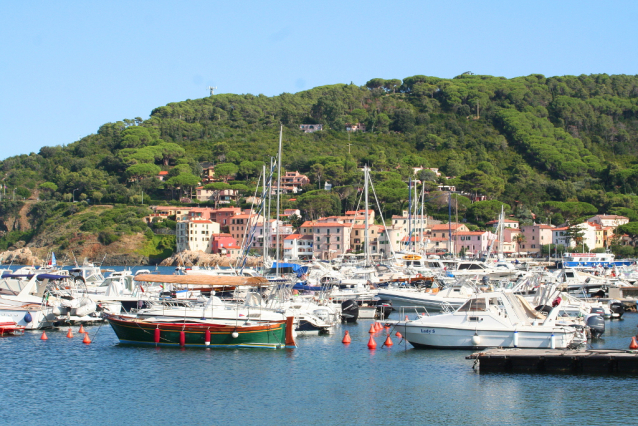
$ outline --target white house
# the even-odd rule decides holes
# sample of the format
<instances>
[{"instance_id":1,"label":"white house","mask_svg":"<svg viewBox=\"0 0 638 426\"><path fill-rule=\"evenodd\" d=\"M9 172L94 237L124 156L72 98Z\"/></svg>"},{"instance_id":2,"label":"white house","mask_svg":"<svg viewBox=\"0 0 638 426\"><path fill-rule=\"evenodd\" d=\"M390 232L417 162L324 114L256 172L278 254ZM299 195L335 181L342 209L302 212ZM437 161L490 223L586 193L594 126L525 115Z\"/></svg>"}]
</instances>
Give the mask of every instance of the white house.
<instances>
[{"instance_id":1,"label":"white house","mask_svg":"<svg viewBox=\"0 0 638 426\"><path fill-rule=\"evenodd\" d=\"M201 251L207 253L211 253L211 242L212 234L220 234L220 224L208 220L191 220L178 222L176 226L176 237L177 253L185 250L196 251Z\"/></svg>"}]
</instances>

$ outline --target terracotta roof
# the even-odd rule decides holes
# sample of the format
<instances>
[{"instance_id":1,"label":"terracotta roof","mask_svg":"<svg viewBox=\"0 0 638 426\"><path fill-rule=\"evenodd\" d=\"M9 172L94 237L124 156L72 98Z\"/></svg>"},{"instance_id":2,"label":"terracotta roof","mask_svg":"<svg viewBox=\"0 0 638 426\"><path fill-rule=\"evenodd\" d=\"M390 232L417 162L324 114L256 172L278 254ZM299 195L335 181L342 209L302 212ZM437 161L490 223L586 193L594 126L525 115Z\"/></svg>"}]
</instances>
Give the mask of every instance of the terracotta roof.
<instances>
[{"instance_id":1,"label":"terracotta roof","mask_svg":"<svg viewBox=\"0 0 638 426\"><path fill-rule=\"evenodd\" d=\"M440 230L449 230L450 226L453 230L464 225L461 224L458 224L452 223L451 225L449 224L443 224L433 225L429 228L434 231L435 230L439 231Z\"/></svg>"},{"instance_id":2,"label":"terracotta roof","mask_svg":"<svg viewBox=\"0 0 638 426\"><path fill-rule=\"evenodd\" d=\"M190 223L208 223L206 224L214 223L212 221L208 220L191 220Z\"/></svg>"},{"instance_id":3,"label":"terracotta roof","mask_svg":"<svg viewBox=\"0 0 638 426\"><path fill-rule=\"evenodd\" d=\"M241 214L233 216L233 219L238 219L251 218L255 218L262 219L263 221L263 217L256 214Z\"/></svg>"},{"instance_id":4,"label":"terracotta roof","mask_svg":"<svg viewBox=\"0 0 638 426\"><path fill-rule=\"evenodd\" d=\"M290 234L292 235L288 235L284 240L290 240L301 239L303 236L300 234Z\"/></svg>"},{"instance_id":5,"label":"terracotta roof","mask_svg":"<svg viewBox=\"0 0 638 426\"><path fill-rule=\"evenodd\" d=\"M161 176L168 175L169 172L167 171L161 171L157 174L159 175L163 175Z\"/></svg>"},{"instance_id":6,"label":"terracotta roof","mask_svg":"<svg viewBox=\"0 0 638 426\"><path fill-rule=\"evenodd\" d=\"M330 222L328 223L316 223L312 226L315 227L349 227L352 225L343 223L335 222Z\"/></svg>"},{"instance_id":7,"label":"terracotta roof","mask_svg":"<svg viewBox=\"0 0 638 426\"><path fill-rule=\"evenodd\" d=\"M473 236L483 235L487 233L487 231L457 231L459 232L454 232L453 235L464 236L470 236L475 235Z\"/></svg>"}]
</instances>

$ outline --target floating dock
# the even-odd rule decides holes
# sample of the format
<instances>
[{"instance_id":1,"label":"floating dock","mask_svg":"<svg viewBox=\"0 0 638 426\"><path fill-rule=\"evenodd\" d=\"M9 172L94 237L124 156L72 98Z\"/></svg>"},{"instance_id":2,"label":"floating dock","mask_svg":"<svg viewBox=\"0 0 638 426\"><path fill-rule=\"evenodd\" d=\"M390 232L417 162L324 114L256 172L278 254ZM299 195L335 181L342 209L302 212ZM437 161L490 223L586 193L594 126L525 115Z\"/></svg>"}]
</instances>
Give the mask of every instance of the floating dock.
<instances>
[{"instance_id":1,"label":"floating dock","mask_svg":"<svg viewBox=\"0 0 638 426\"><path fill-rule=\"evenodd\" d=\"M566 373L621 374L638 374L638 351L617 350L611 349L589 350L562 350L540 349L492 349L475 353L465 358L476 360L475 365L482 372L533 372Z\"/></svg>"}]
</instances>

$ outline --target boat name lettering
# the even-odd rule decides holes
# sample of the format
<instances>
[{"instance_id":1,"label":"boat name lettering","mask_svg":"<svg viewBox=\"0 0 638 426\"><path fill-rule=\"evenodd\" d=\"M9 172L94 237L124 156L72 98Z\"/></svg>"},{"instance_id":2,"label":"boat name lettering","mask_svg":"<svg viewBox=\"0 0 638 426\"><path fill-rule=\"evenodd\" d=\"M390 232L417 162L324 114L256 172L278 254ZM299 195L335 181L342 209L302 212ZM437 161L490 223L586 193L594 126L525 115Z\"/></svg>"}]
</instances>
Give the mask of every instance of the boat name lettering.
<instances>
[{"instance_id":1,"label":"boat name lettering","mask_svg":"<svg viewBox=\"0 0 638 426\"><path fill-rule=\"evenodd\" d=\"M435 330L433 329L426 329L422 328L421 330L420 328L420 332L426 334L434 334L435 332Z\"/></svg>"}]
</instances>

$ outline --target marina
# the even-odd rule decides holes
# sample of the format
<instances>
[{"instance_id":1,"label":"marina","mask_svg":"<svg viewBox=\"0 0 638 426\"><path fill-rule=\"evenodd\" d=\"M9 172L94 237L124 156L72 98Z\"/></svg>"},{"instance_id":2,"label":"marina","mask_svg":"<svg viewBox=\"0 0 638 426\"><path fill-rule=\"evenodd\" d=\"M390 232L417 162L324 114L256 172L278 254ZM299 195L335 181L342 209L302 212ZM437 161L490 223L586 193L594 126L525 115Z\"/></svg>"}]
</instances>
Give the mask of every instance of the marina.
<instances>
[{"instance_id":1,"label":"marina","mask_svg":"<svg viewBox=\"0 0 638 426\"><path fill-rule=\"evenodd\" d=\"M587 370L526 369L522 370L473 368L475 359L468 359L476 350L416 349L396 335L397 329L392 327L370 334L372 319L360 319L355 323L339 323L334 333L317 336L298 335L296 349L232 349L180 346L178 334L174 346L123 344L109 324L87 325L83 335L77 326L71 326L70 339L67 326L45 331L49 339L41 340L41 331L26 331L24 335L0 337L4 363L0 367L3 396L12 409L3 412L7 423L22 424L31 422L102 424L130 421L131 412L143 424L201 423L202 419L215 417L210 423L273 424L338 424L342 423L393 424L522 424L531 422L574 424L594 424L606 421L603 411L592 408L600 403L600 394L590 390L612 386L624 390L604 400L605 409L618 413L616 421L633 423L633 414L627 410L638 387L633 374L625 370L608 370L608 362L601 371ZM638 330L638 314L626 312L621 320L606 320L606 332L584 348L597 356L623 353ZM29 383L62 383L51 393ZM25 400L42 401L45 411L20 403ZM199 397L206 392L207 403L186 403L182 401ZM401 319L396 311L389 316L388 324ZM368 349L370 336L376 341L376 349ZM346 330L351 339L349 345L342 342ZM241 395L241 403L229 399L229 395ZM281 404L298 407L294 410L281 410ZM165 403L179 396L181 403ZM389 333L393 345L385 345ZM83 409L67 409L70 403Z\"/></svg>"}]
</instances>

